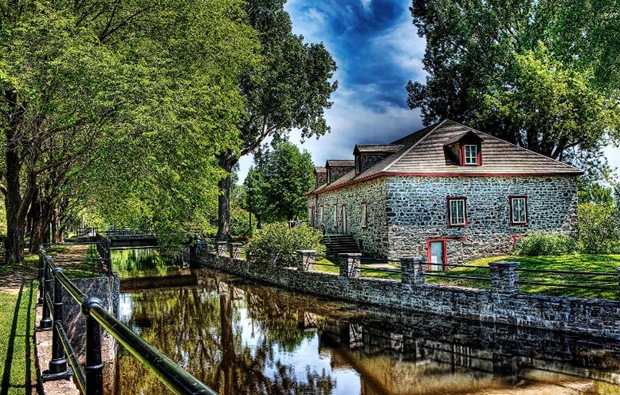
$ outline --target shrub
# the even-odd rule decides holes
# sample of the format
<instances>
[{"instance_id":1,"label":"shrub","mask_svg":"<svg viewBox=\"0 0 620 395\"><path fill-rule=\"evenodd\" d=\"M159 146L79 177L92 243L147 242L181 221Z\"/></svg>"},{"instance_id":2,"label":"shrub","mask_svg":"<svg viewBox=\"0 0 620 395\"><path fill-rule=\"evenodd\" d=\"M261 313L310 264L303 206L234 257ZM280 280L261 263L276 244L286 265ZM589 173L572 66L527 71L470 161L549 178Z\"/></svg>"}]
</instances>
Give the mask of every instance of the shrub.
<instances>
[{"instance_id":1,"label":"shrub","mask_svg":"<svg viewBox=\"0 0 620 395\"><path fill-rule=\"evenodd\" d=\"M517 254L529 256L550 255L559 255L573 253L576 249L576 243L574 239L567 235L562 233L549 233L542 231L536 231L525 237L520 238L517 244Z\"/></svg>"},{"instance_id":2,"label":"shrub","mask_svg":"<svg viewBox=\"0 0 620 395\"><path fill-rule=\"evenodd\" d=\"M239 207L231 208L230 215L230 232L231 236L246 238L252 233L249 226L249 212ZM253 215L252 222L252 226L255 227L256 225L256 220Z\"/></svg>"},{"instance_id":3,"label":"shrub","mask_svg":"<svg viewBox=\"0 0 620 395\"><path fill-rule=\"evenodd\" d=\"M302 224L291 228L284 222L270 224L265 225L263 229L257 230L249 244L247 249L247 253L251 261L265 264L269 263L272 258L272 253L275 258L276 265L283 266L289 266L294 265L297 255L296 250L315 250L317 255L317 259L321 259L325 254L325 247L322 243L322 231L310 227L306 224Z\"/></svg>"},{"instance_id":4,"label":"shrub","mask_svg":"<svg viewBox=\"0 0 620 395\"><path fill-rule=\"evenodd\" d=\"M618 219L619 211L617 207L612 203L585 203L579 205L578 210L579 224L578 222L579 242L580 251L588 253L616 253L620 251L620 224Z\"/></svg>"}]
</instances>

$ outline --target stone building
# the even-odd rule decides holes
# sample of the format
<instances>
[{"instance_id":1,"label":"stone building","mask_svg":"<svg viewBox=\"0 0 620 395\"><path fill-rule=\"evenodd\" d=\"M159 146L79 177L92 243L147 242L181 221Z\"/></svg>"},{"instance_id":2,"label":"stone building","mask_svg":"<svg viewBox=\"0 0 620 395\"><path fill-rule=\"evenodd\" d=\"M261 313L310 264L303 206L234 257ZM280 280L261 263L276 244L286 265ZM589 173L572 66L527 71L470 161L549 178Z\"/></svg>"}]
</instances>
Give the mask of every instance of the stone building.
<instances>
[{"instance_id":1,"label":"stone building","mask_svg":"<svg viewBox=\"0 0 620 395\"><path fill-rule=\"evenodd\" d=\"M463 263L478 257L509 253L518 238L536 230L573 234L577 220L577 176L583 173L579 169L509 143L500 139L450 120L445 120L385 145L369 145L359 144L354 147L354 160L327 160L325 167L315 168L316 188L307 194L310 224L331 234L350 234L365 254L395 259L405 256L426 256L429 262L429 269L440 270L445 268L442 264Z\"/></svg>"}]
</instances>

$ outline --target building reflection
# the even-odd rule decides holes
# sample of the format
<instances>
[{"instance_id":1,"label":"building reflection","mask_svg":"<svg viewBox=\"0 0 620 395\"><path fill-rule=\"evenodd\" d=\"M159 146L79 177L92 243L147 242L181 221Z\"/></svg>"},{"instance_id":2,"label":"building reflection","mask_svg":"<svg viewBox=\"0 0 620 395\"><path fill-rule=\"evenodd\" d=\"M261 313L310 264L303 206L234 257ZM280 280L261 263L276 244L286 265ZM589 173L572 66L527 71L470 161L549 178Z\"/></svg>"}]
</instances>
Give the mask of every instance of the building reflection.
<instances>
[{"instance_id":1,"label":"building reflection","mask_svg":"<svg viewBox=\"0 0 620 395\"><path fill-rule=\"evenodd\" d=\"M512 388L544 383L552 386L575 385L597 392L619 393L620 343L527 329L450 320L446 317L368 309L360 310L351 304L295 294L274 288L250 284L240 279L206 270L188 271L182 287L138 290L135 282L132 293L123 294L124 320L150 342L197 377L222 394L438 394ZM161 383L125 353L120 353L119 391L124 394L166 393Z\"/></svg>"}]
</instances>

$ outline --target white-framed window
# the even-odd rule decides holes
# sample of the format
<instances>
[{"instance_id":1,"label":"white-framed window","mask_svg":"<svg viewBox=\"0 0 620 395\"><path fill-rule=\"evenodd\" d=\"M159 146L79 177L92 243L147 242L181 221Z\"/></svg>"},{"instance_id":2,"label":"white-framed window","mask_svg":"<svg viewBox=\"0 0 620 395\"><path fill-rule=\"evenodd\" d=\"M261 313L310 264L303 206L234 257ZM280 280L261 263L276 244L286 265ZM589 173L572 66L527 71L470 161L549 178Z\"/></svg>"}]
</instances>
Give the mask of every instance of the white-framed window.
<instances>
[{"instance_id":1,"label":"white-framed window","mask_svg":"<svg viewBox=\"0 0 620 395\"><path fill-rule=\"evenodd\" d=\"M464 164L467 165L478 165L478 150L476 145L465 145L464 148Z\"/></svg>"},{"instance_id":2,"label":"white-framed window","mask_svg":"<svg viewBox=\"0 0 620 395\"><path fill-rule=\"evenodd\" d=\"M368 220L367 203L364 202L360 204L362 205L361 206L360 225L362 229L366 229L368 226Z\"/></svg>"},{"instance_id":3,"label":"white-framed window","mask_svg":"<svg viewBox=\"0 0 620 395\"><path fill-rule=\"evenodd\" d=\"M467 226L466 209L466 198L460 197L456 198L448 198L448 226L455 227L463 226Z\"/></svg>"},{"instance_id":4,"label":"white-framed window","mask_svg":"<svg viewBox=\"0 0 620 395\"><path fill-rule=\"evenodd\" d=\"M518 225L527 224L528 219L527 216L527 196L512 196L509 198L510 204L510 223Z\"/></svg>"},{"instance_id":5,"label":"white-framed window","mask_svg":"<svg viewBox=\"0 0 620 395\"><path fill-rule=\"evenodd\" d=\"M336 228L338 227L338 206L335 204L333 208L333 227Z\"/></svg>"}]
</instances>

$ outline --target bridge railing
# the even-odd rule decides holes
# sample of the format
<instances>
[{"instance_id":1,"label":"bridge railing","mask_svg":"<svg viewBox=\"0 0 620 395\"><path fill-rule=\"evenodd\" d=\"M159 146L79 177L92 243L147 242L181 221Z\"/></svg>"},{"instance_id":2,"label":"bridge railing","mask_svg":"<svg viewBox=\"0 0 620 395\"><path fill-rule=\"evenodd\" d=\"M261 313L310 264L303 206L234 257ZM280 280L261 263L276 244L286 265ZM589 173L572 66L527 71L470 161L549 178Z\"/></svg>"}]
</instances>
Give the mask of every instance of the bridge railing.
<instances>
[{"instance_id":1,"label":"bridge railing","mask_svg":"<svg viewBox=\"0 0 620 395\"><path fill-rule=\"evenodd\" d=\"M176 394L217 394L216 392L197 379L151 345L118 320L104 308L101 300L87 295L75 285L55 263L42 247L40 253L40 286L42 291L39 302L42 306L42 318L40 322L39 330L53 330L52 339L52 358L49 364L49 374L43 376L43 381L61 379L74 376L81 392L87 395L103 394L103 364L101 354L101 327L128 350L161 381ZM81 306L81 313L86 321L86 362L84 367L81 366L71 345L64 326L63 301L65 291Z\"/></svg>"}]
</instances>

